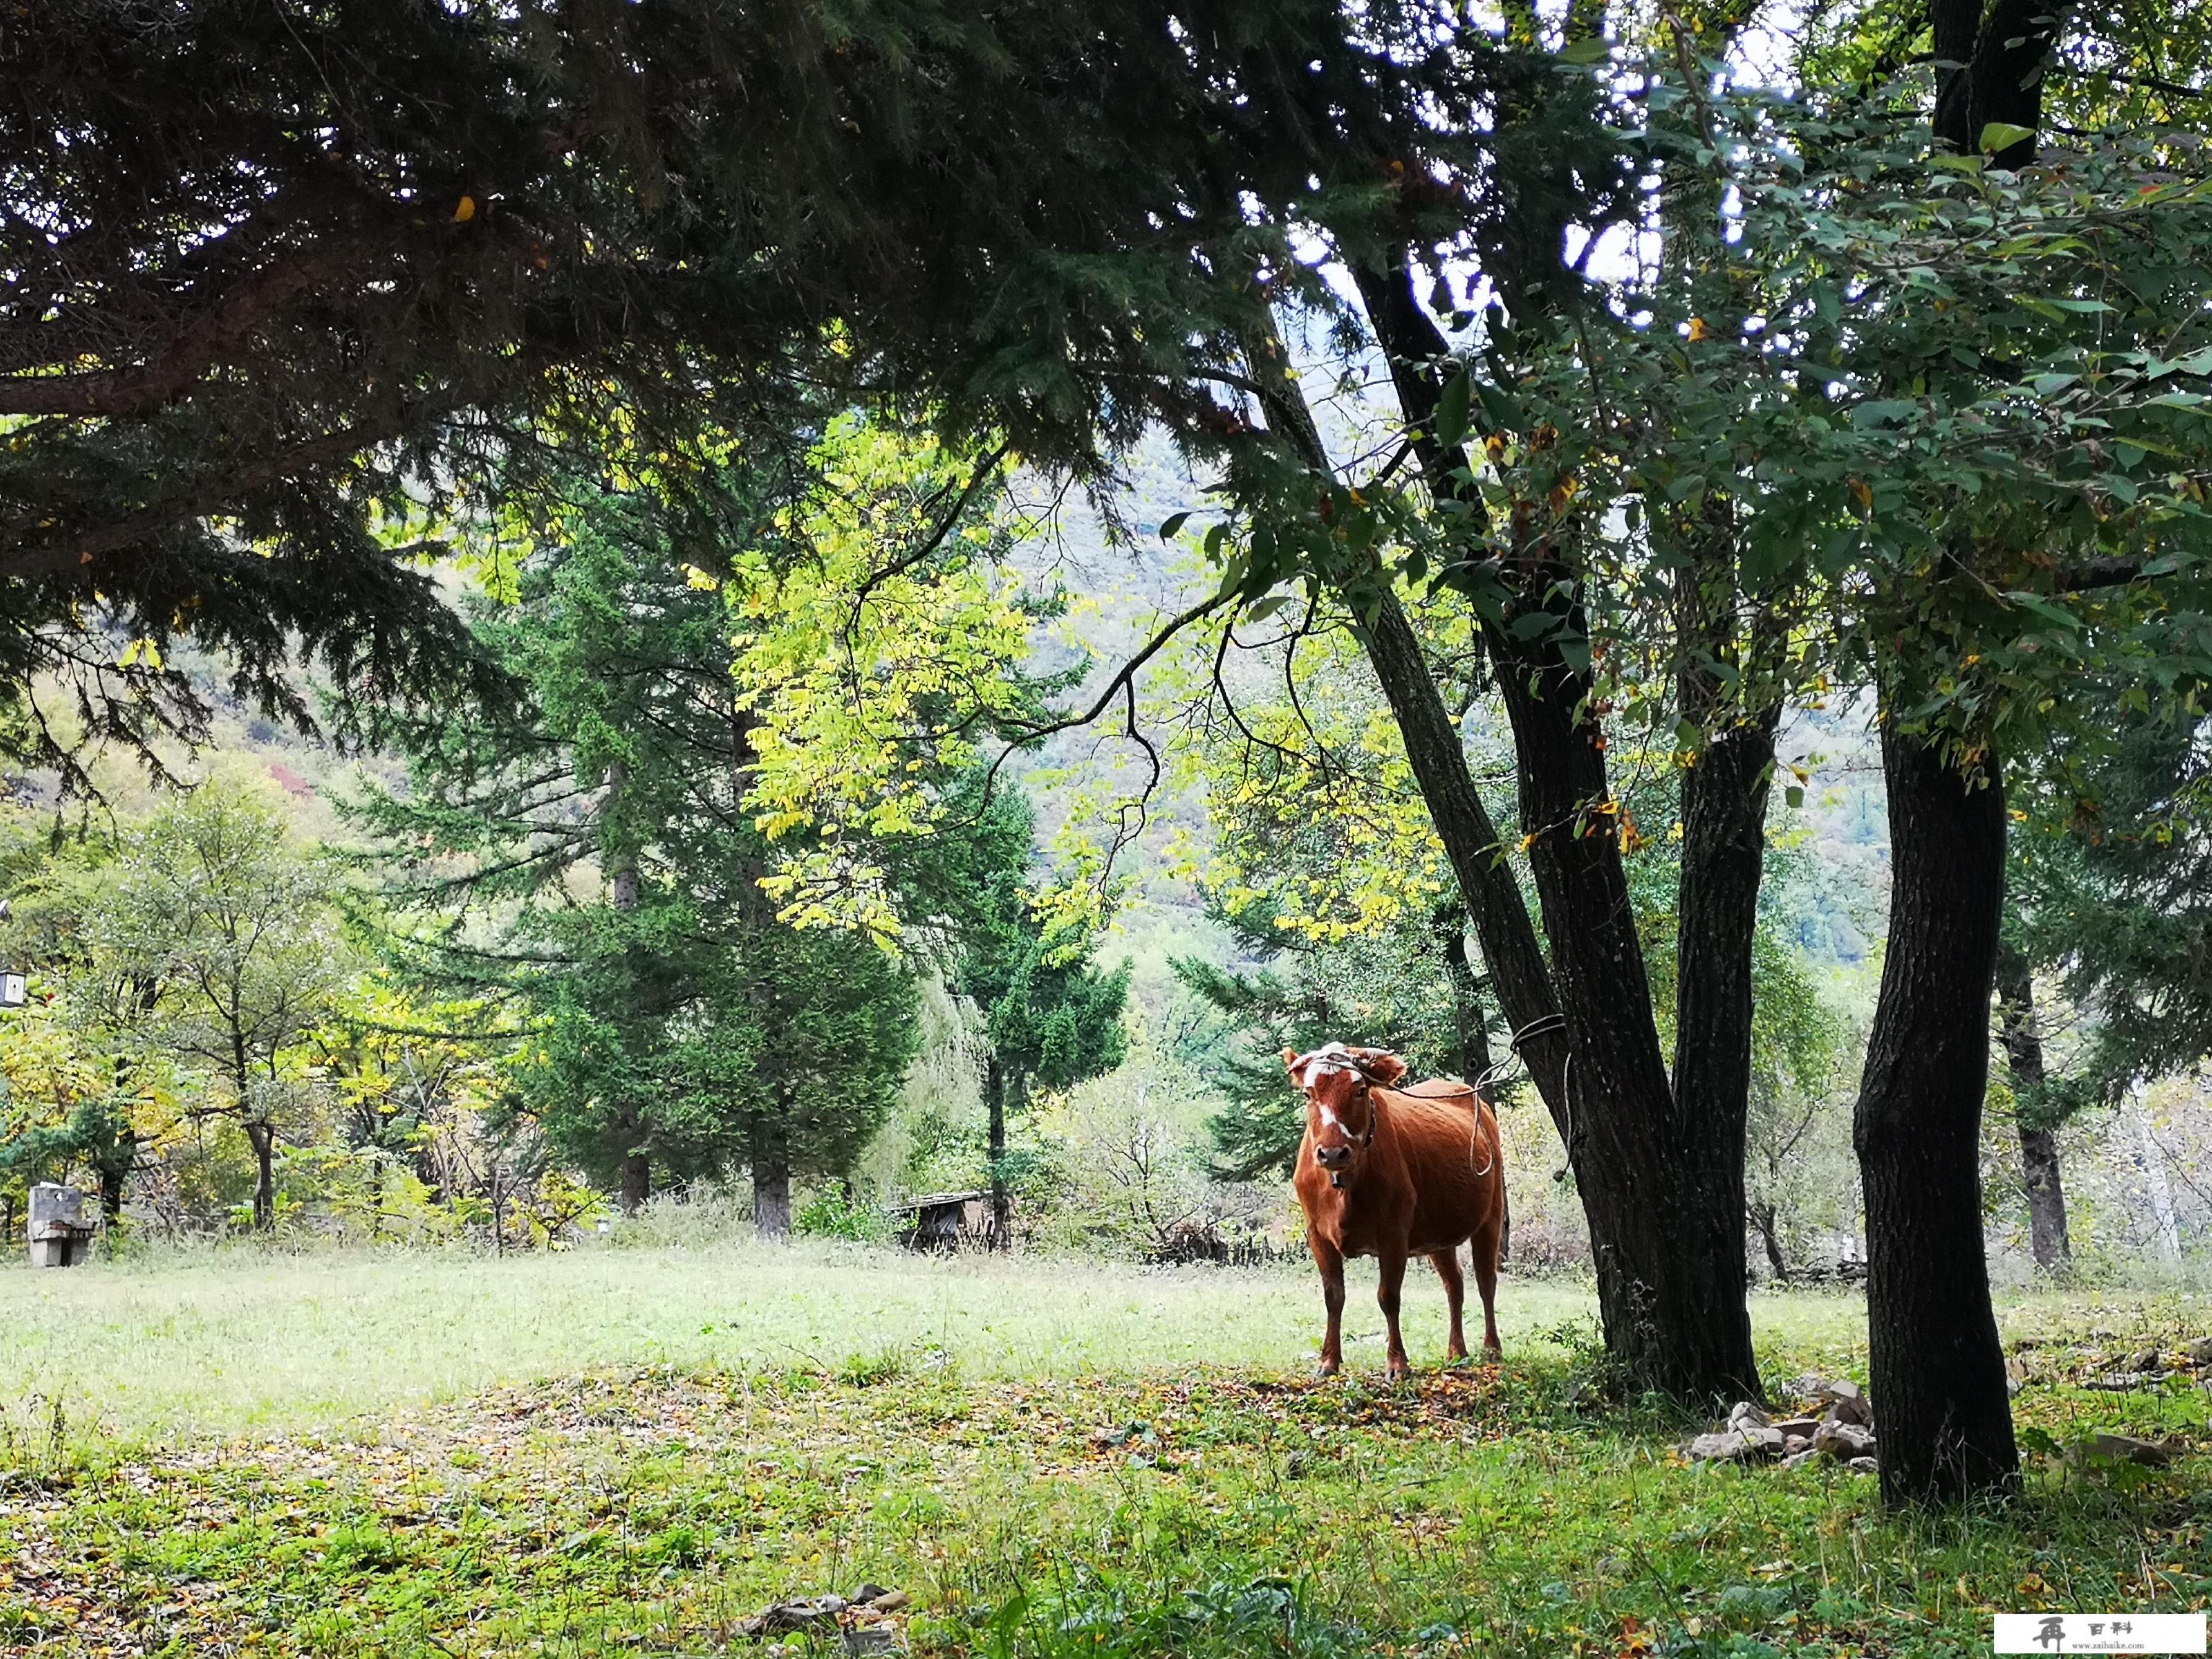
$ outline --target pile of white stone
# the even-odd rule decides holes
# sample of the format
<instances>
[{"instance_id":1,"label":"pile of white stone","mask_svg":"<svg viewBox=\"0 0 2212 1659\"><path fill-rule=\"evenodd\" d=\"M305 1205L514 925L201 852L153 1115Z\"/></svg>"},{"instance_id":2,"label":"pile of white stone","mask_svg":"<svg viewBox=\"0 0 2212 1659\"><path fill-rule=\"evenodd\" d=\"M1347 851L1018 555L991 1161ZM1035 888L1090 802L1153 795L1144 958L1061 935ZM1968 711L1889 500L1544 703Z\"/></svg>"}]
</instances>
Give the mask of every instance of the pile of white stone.
<instances>
[{"instance_id":1,"label":"pile of white stone","mask_svg":"<svg viewBox=\"0 0 2212 1659\"><path fill-rule=\"evenodd\" d=\"M1874 1474L1878 1468L1871 1402L1863 1389L1850 1381L1802 1376L1787 1386L1787 1394L1801 1401L1798 1411L1786 1417L1771 1417L1752 1401L1740 1401L1731 1409L1725 1428L1694 1437L1683 1449L1691 1461L1716 1462L1779 1462L1784 1468L1798 1468L1823 1459L1842 1464L1856 1473Z\"/></svg>"}]
</instances>

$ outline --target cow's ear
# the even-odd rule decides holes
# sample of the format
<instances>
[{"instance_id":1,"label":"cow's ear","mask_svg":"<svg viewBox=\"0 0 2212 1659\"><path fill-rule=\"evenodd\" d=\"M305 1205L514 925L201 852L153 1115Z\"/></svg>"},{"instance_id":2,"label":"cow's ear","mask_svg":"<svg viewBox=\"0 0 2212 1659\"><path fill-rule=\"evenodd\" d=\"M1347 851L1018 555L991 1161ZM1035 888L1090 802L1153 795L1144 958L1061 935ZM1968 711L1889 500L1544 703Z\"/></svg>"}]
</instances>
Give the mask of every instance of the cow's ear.
<instances>
[{"instance_id":1,"label":"cow's ear","mask_svg":"<svg viewBox=\"0 0 2212 1659\"><path fill-rule=\"evenodd\" d=\"M1407 1075L1407 1066L1397 1055L1386 1050L1364 1050L1364 1069L1373 1082L1385 1087L1396 1084Z\"/></svg>"},{"instance_id":2,"label":"cow's ear","mask_svg":"<svg viewBox=\"0 0 2212 1659\"><path fill-rule=\"evenodd\" d=\"M1286 1047L1281 1052L1285 1068L1294 1082L1302 1082L1300 1073L1303 1057L1294 1050Z\"/></svg>"}]
</instances>

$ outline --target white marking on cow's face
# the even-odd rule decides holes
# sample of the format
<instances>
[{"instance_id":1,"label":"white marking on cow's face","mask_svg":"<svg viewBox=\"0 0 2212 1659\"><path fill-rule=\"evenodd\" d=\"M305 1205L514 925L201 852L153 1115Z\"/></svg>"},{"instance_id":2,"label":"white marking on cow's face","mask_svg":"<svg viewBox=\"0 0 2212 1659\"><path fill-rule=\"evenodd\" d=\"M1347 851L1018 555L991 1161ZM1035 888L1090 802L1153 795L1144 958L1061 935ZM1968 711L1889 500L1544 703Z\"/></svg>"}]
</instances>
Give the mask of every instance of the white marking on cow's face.
<instances>
[{"instance_id":1,"label":"white marking on cow's face","mask_svg":"<svg viewBox=\"0 0 2212 1659\"><path fill-rule=\"evenodd\" d=\"M1332 1109L1325 1105L1319 1107L1319 1115L1323 1125L1328 1127L1340 1130L1343 1128L1342 1122Z\"/></svg>"}]
</instances>

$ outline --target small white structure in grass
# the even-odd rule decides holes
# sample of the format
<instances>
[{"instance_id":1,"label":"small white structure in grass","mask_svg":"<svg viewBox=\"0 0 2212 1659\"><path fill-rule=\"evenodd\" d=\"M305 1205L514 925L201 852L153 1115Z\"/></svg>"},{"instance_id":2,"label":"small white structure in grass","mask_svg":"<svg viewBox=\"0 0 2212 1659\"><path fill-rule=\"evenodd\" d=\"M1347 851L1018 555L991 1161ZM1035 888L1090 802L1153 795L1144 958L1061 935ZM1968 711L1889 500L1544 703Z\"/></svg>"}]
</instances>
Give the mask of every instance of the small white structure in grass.
<instances>
[{"instance_id":1,"label":"small white structure in grass","mask_svg":"<svg viewBox=\"0 0 2212 1659\"><path fill-rule=\"evenodd\" d=\"M29 1188L27 1225L31 1265L34 1267L58 1267L76 1265L86 1260L95 1226L86 1216L85 1194L76 1187L57 1183L39 1183Z\"/></svg>"}]
</instances>

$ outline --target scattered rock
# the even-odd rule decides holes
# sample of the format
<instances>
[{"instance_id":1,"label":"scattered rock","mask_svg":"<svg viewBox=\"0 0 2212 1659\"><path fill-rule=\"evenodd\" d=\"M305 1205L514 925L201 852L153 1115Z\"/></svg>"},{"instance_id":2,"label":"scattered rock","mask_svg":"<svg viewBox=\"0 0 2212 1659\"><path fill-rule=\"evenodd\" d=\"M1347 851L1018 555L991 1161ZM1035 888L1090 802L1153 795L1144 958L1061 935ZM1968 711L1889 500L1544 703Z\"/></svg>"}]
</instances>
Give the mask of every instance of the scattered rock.
<instances>
[{"instance_id":1,"label":"scattered rock","mask_svg":"<svg viewBox=\"0 0 2212 1659\"><path fill-rule=\"evenodd\" d=\"M1865 1475L1878 1474L1879 1468L1876 1459L1869 1455L1851 1458L1847 1466L1852 1473Z\"/></svg>"},{"instance_id":2,"label":"scattered rock","mask_svg":"<svg viewBox=\"0 0 2212 1659\"><path fill-rule=\"evenodd\" d=\"M1838 1381L1831 1384L1822 1396L1827 1405L1823 1416L1829 1421L1871 1428L1873 1420L1871 1403L1863 1391L1857 1385L1848 1381Z\"/></svg>"},{"instance_id":3,"label":"scattered rock","mask_svg":"<svg viewBox=\"0 0 2212 1659\"><path fill-rule=\"evenodd\" d=\"M1731 1409L1727 1420L1729 1427L1737 1430L1750 1426L1762 1429L1770 1426L1770 1420L1755 1403L1747 1401L1736 1402Z\"/></svg>"},{"instance_id":4,"label":"scattered rock","mask_svg":"<svg viewBox=\"0 0 2212 1659\"><path fill-rule=\"evenodd\" d=\"M1818 1461L1820 1454L1808 1446L1804 1449L1793 1451L1781 1461L1780 1467L1785 1469L1797 1469Z\"/></svg>"},{"instance_id":5,"label":"scattered rock","mask_svg":"<svg viewBox=\"0 0 2212 1659\"><path fill-rule=\"evenodd\" d=\"M2127 1358L2125 1369L2138 1372L2156 1373L2163 1370L2163 1361L2156 1347L2146 1347L2133 1353Z\"/></svg>"},{"instance_id":6,"label":"scattered rock","mask_svg":"<svg viewBox=\"0 0 2212 1659\"><path fill-rule=\"evenodd\" d=\"M1690 1459L1699 1462L1750 1462L1773 1456L1783 1449L1783 1437L1770 1427L1749 1425L1742 1428L1731 1428L1696 1437L1686 1449Z\"/></svg>"},{"instance_id":7,"label":"scattered rock","mask_svg":"<svg viewBox=\"0 0 2212 1659\"><path fill-rule=\"evenodd\" d=\"M1158 1446L1160 1436L1147 1424L1133 1420L1116 1427L1103 1427L1091 1431L1088 1440L1094 1449L1101 1450L1114 1449L1139 1443L1146 1446Z\"/></svg>"},{"instance_id":8,"label":"scattered rock","mask_svg":"<svg viewBox=\"0 0 2212 1659\"><path fill-rule=\"evenodd\" d=\"M896 1647L898 1632L896 1624L884 1620L911 1602L908 1594L865 1582L849 1597L831 1594L781 1602L735 1626L737 1636L757 1640L793 1635L837 1633L845 1654L854 1656L884 1654Z\"/></svg>"},{"instance_id":9,"label":"scattered rock","mask_svg":"<svg viewBox=\"0 0 2212 1659\"><path fill-rule=\"evenodd\" d=\"M2107 1457L2154 1468L2164 1468L2172 1461L2173 1450L2169 1444L2113 1431L2100 1431L2094 1434L2093 1443L2097 1452Z\"/></svg>"},{"instance_id":10,"label":"scattered rock","mask_svg":"<svg viewBox=\"0 0 2212 1659\"><path fill-rule=\"evenodd\" d=\"M1794 1433L1784 1436L1784 1449L1786 1458L1793 1458L1809 1450L1811 1447L1810 1435L1803 1433Z\"/></svg>"},{"instance_id":11,"label":"scattered rock","mask_svg":"<svg viewBox=\"0 0 2212 1659\"><path fill-rule=\"evenodd\" d=\"M2109 1372L2083 1378L2081 1386L2090 1390L2113 1392L2130 1391L2156 1383L2160 1379L2159 1373L2141 1371Z\"/></svg>"},{"instance_id":12,"label":"scattered rock","mask_svg":"<svg viewBox=\"0 0 2212 1659\"><path fill-rule=\"evenodd\" d=\"M735 1630L738 1635L754 1639L836 1628L838 1616L848 1605L845 1598L833 1594L817 1597L801 1599L772 1606L756 1616L739 1622Z\"/></svg>"},{"instance_id":13,"label":"scattered rock","mask_svg":"<svg viewBox=\"0 0 2212 1659\"><path fill-rule=\"evenodd\" d=\"M1863 1426L1842 1421L1828 1421L1821 1424L1811 1439L1814 1449L1839 1461L1849 1461L1871 1455L1876 1448L1875 1435Z\"/></svg>"},{"instance_id":14,"label":"scattered rock","mask_svg":"<svg viewBox=\"0 0 2212 1659\"><path fill-rule=\"evenodd\" d=\"M2189 1343L2185 1350L2191 1364L2199 1366L2212 1366L2212 1337L2205 1337Z\"/></svg>"},{"instance_id":15,"label":"scattered rock","mask_svg":"<svg viewBox=\"0 0 2212 1659\"><path fill-rule=\"evenodd\" d=\"M1799 1437L1809 1439L1821 1419L1817 1416L1796 1416L1775 1421L1771 1425L1788 1437Z\"/></svg>"}]
</instances>

